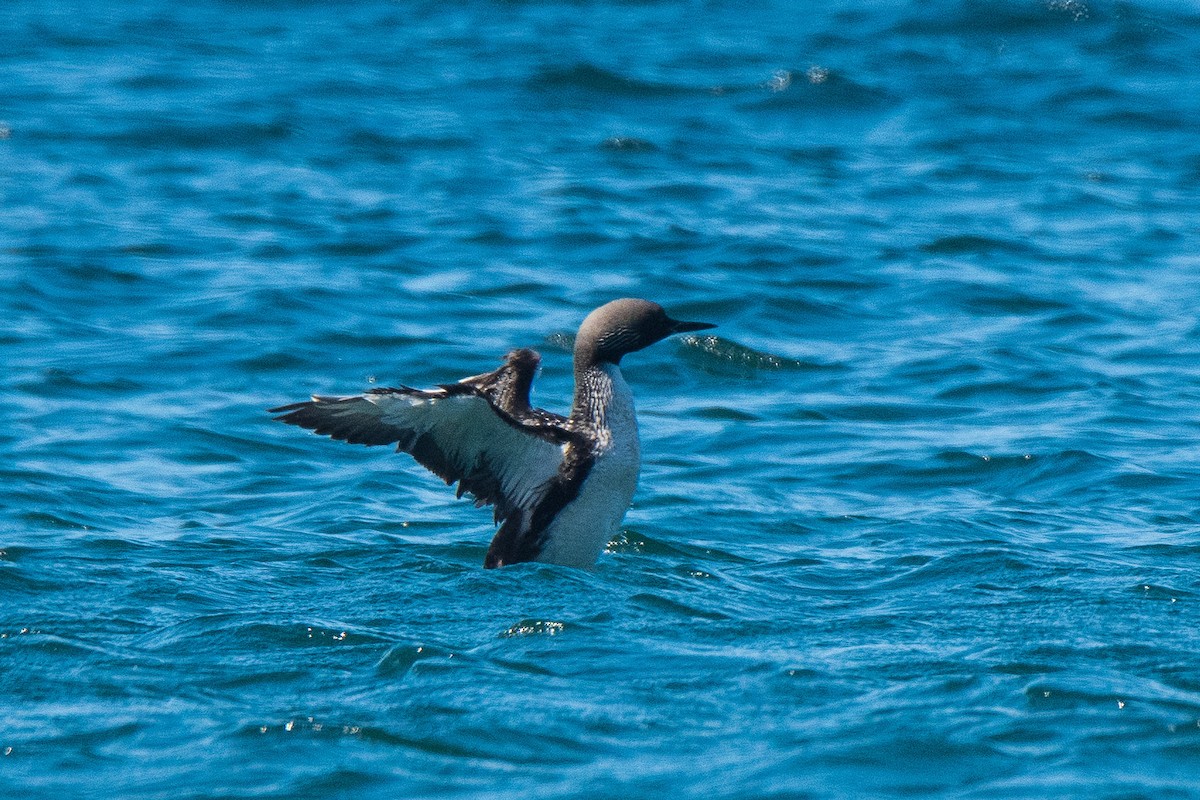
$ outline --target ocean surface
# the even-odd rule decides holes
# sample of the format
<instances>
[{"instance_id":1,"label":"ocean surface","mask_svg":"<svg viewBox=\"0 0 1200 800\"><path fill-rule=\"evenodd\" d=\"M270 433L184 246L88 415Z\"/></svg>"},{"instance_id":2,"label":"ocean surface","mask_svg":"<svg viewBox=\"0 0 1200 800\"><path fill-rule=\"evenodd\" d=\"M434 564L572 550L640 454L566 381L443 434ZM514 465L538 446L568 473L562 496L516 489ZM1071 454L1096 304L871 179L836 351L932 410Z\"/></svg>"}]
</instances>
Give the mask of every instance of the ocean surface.
<instances>
[{"instance_id":1,"label":"ocean surface","mask_svg":"<svg viewBox=\"0 0 1200 800\"><path fill-rule=\"evenodd\" d=\"M7 2L0 9L0 613L0 794L6 798L704 798L1200 798L1200 10L1190 3L1071 0L775 3L637 2ZM533 564L484 571L492 519L391 448L354 448L273 422L266 409L321 393L445 382L491 369L510 347L535 346L544 356L534 401L560 413L570 404L570 337L590 309L622 295L655 299L676 316L720 325L628 356L623 367L638 400L644 462L639 490L623 528L592 570Z\"/></svg>"}]
</instances>

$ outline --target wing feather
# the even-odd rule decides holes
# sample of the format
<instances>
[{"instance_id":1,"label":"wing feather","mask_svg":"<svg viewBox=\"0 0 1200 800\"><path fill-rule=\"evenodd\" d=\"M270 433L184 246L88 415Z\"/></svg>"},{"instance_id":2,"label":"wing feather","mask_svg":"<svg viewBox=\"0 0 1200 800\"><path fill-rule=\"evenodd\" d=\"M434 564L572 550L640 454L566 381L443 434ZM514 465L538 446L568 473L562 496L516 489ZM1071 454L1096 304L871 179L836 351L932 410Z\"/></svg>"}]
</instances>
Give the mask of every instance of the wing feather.
<instances>
[{"instance_id":1,"label":"wing feather","mask_svg":"<svg viewBox=\"0 0 1200 800\"><path fill-rule=\"evenodd\" d=\"M310 400L273 409L280 420L344 442L371 446L393 444L449 484L458 483L457 496L472 495L476 506L494 505L496 522L504 521L518 509L533 510L553 487L572 448L582 445L582 438L568 428L564 418L528 406L528 389L539 359L534 351L513 351L504 366L494 372L430 390L420 390L407 387L376 389L354 396L315 396Z\"/></svg>"}]
</instances>

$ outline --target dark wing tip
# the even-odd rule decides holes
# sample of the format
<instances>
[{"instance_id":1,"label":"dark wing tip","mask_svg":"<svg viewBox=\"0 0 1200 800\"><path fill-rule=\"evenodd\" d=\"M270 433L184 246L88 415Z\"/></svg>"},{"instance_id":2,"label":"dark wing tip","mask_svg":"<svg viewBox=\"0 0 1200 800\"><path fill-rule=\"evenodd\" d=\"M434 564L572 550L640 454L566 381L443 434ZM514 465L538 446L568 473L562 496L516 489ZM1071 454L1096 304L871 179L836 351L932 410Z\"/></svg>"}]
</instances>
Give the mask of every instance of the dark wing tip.
<instances>
[{"instance_id":1,"label":"dark wing tip","mask_svg":"<svg viewBox=\"0 0 1200 800\"><path fill-rule=\"evenodd\" d=\"M541 356L537 351L530 348L518 348L511 351L505 356L504 361L507 364L519 368L536 370L540 366Z\"/></svg>"},{"instance_id":2,"label":"dark wing tip","mask_svg":"<svg viewBox=\"0 0 1200 800\"><path fill-rule=\"evenodd\" d=\"M311 401L303 401L289 404L273 408L267 409L267 413L272 414L285 414L296 410L308 404Z\"/></svg>"},{"instance_id":3,"label":"dark wing tip","mask_svg":"<svg viewBox=\"0 0 1200 800\"><path fill-rule=\"evenodd\" d=\"M352 444L373 445L391 444L404 440L407 432L381 423L375 415L357 411L363 405L370 406L362 396L337 397L313 396L311 400L278 407L269 413L279 414L274 420L310 430L319 435L323 435Z\"/></svg>"},{"instance_id":4,"label":"dark wing tip","mask_svg":"<svg viewBox=\"0 0 1200 800\"><path fill-rule=\"evenodd\" d=\"M505 355L502 366L490 372L465 378L453 384L444 384L439 387L451 395L474 394L486 399L496 410L509 419L522 419L530 410L529 396L532 383L540 365L541 357L536 351L528 348L518 348Z\"/></svg>"},{"instance_id":5,"label":"dark wing tip","mask_svg":"<svg viewBox=\"0 0 1200 800\"><path fill-rule=\"evenodd\" d=\"M310 400L297 402L269 409L268 413L279 415L274 418L284 423L301 425L300 420L309 418L316 414L323 412L325 407L340 401L344 401L349 398L312 395Z\"/></svg>"}]
</instances>

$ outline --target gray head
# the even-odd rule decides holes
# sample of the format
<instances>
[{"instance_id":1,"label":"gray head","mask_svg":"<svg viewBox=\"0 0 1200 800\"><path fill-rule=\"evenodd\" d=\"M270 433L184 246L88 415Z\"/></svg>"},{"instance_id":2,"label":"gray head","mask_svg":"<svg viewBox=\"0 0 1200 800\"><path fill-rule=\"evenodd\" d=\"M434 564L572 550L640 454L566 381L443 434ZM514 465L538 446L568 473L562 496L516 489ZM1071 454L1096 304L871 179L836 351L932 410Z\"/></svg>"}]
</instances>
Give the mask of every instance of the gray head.
<instances>
[{"instance_id":1,"label":"gray head","mask_svg":"<svg viewBox=\"0 0 1200 800\"><path fill-rule=\"evenodd\" d=\"M608 303L594 310L586 317L579 330L575 341L574 356L576 369L603 362L618 364L623 355L642 349L673 334L713 328L713 324L674 320L656 303L639 299L619 299Z\"/></svg>"}]
</instances>

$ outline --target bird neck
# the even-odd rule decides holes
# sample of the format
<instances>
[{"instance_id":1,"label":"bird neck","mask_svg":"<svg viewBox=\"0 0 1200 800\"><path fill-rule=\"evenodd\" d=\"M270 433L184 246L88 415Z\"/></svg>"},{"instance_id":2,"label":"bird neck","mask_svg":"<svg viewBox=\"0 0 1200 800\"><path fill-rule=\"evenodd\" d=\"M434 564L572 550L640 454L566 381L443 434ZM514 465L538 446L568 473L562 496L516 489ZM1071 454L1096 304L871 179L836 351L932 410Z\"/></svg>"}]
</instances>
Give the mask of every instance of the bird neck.
<instances>
[{"instance_id":1,"label":"bird neck","mask_svg":"<svg viewBox=\"0 0 1200 800\"><path fill-rule=\"evenodd\" d=\"M610 362L576 365L574 399L570 419L574 425L600 433L611 430L615 427L636 427L632 395L618 365Z\"/></svg>"}]
</instances>

